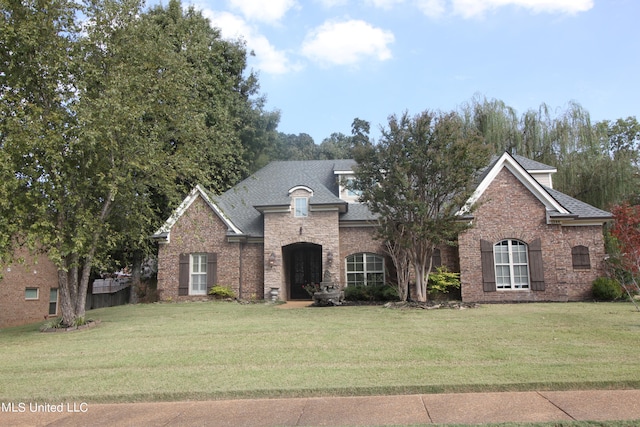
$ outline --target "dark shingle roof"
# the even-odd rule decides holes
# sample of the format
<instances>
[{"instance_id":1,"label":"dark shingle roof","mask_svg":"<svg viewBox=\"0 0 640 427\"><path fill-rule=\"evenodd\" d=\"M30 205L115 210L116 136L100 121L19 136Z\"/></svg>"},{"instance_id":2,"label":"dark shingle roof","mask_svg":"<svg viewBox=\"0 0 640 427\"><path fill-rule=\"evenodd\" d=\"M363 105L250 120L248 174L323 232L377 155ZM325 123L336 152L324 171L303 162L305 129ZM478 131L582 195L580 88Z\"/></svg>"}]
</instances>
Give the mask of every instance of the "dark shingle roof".
<instances>
[{"instance_id":1,"label":"dark shingle roof","mask_svg":"<svg viewBox=\"0 0 640 427\"><path fill-rule=\"evenodd\" d=\"M355 160L312 160L310 161L276 161L269 164L221 195L211 197L224 213L245 235L259 237L264 235L263 215L259 210L267 207L286 206L290 204L289 190L297 186L306 186L314 192L310 200L310 205L332 205L341 206L340 221L373 221L375 217L364 204L349 203L339 198L339 183L335 172L352 171L356 164ZM565 216L581 219L607 219L611 217L610 213L603 211L550 188L544 187L547 193L571 213ZM551 171L556 168L519 156L512 156L526 171ZM499 159L496 155L491 161L489 165L481 174L479 178L483 178Z\"/></svg>"},{"instance_id":2,"label":"dark shingle roof","mask_svg":"<svg viewBox=\"0 0 640 427\"><path fill-rule=\"evenodd\" d=\"M289 190L297 186L306 186L314 192L309 201L310 205L341 205L347 208L347 202L339 198L339 183L334 171L349 171L356 164L354 160L312 160L310 161L276 161L269 164L221 195L211 197L237 227L241 229L243 233L252 236L263 236L263 223L262 214L258 209L267 207L280 206L286 206L290 204ZM358 206L351 214L346 216L344 220L367 220L372 216L366 208L361 210Z\"/></svg>"},{"instance_id":3,"label":"dark shingle roof","mask_svg":"<svg viewBox=\"0 0 640 427\"><path fill-rule=\"evenodd\" d=\"M579 219L607 219L612 218L611 213L599 209L593 206L578 200L556 190L548 187L544 187L547 192L559 203L573 215L574 215Z\"/></svg>"},{"instance_id":4,"label":"dark shingle roof","mask_svg":"<svg viewBox=\"0 0 640 427\"><path fill-rule=\"evenodd\" d=\"M556 169L555 167L544 164L519 155L512 155L513 158L526 170L531 172L536 171L555 171Z\"/></svg>"}]
</instances>

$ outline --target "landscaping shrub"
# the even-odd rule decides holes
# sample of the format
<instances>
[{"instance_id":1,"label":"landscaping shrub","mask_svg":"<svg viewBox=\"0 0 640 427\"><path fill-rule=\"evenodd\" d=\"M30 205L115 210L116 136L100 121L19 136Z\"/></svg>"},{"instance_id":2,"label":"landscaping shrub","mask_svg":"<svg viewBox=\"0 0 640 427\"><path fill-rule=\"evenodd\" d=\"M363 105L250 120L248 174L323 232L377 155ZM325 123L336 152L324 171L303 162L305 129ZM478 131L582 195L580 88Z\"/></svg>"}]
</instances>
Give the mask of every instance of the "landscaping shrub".
<instances>
[{"instance_id":1,"label":"landscaping shrub","mask_svg":"<svg viewBox=\"0 0 640 427\"><path fill-rule=\"evenodd\" d=\"M215 285L210 289L209 294L210 295L217 299L224 299L228 298L235 299L235 294L231 287L219 285Z\"/></svg>"},{"instance_id":2,"label":"landscaping shrub","mask_svg":"<svg viewBox=\"0 0 640 427\"><path fill-rule=\"evenodd\" d=\"M594 299L601 301L613 301L621 298L624 292L618 282L613 279L605 277L600 277L593 281L592 290Z\"/></svg>"},{"instance_id":3,"label":"landscaping shrub","mask_svg":"<svg viewBox=\"0 0 640 427\"><path fill-rule=\"evenodd\" d=\"M457 294L460 288L460 274L448 271L448 269L444 266L436 268L435 272L429 274L427 287L428 293L431 297L435 299L447 297Z\"/></svg>"},{"instance_id":4,"label":"landscaping shrub","mask_svg":"<svg viewBox=\"0 0 640 427\"><path fill-rule=\"evenodd\" d=\"M344 289L345 295L345 300L350 301L382 302L393 301L397 301L399 298L396 288L388 285L372 286L357 285L355 286L348 286Z\"/></svg>"}]
</instances>

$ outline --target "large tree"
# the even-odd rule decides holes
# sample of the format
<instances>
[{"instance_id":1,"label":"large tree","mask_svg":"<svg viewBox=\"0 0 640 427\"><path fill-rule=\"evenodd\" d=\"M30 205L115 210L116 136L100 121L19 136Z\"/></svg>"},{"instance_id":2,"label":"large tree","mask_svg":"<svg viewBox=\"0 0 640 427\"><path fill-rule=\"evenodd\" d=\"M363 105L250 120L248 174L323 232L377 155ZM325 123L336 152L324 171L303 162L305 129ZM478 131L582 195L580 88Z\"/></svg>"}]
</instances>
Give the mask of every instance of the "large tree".
<instances>
[{"instance_id":1,"label":"large tree","mask_svg":"<svg viewBox=\"0 0 640 427\"><path fill-rule=\"evenodd\" d=\"M488 164L489 150L481 137L476 131L465 126L464 120L457 113L439 113L426 111L412 117L406 112L400 117L393 115L389 117L387 128L382 129L382 136L378 144L364 143L357 152L356 186L362 193L361 199L379 218L378 234L381 239L392 242L405 250L413 267L416 283L416 298L420 301L427 301L427 279L430 272L433 250L440 244L453 244L458 233L470 226L468 221L462 221L457 213L475 189L474 180L479 170Z\"/></svg>"},{"instance_id":2,"label":"large tree","mask_svg":"<svg viewBox=\"0 0 640 427\"><path fill-rule=\"evenodd\" d=\"M598 207L605 209L626 199L634 193L640 184L638 172L638 155L639 127L635 118L619 119L614 122L607 121L593 123L588 112L577 103L571 102L563 109L552 110L546 103L535 109L530 109L519 117L516 111L500 100L489 100L477 96L460 109L467 125L475 128L483 135L495 154L499 155L506 150L559 168L554 177L554 187L567 194Z\"/></svg>"},{"instance_id":3,"label":"large tree","mask_svg":"<svg viewBox=\"0 0 640 427\"><path fill-rule=\"evenodd\" d=\"M0 133L3 162L0 205L3 230L15 238L5 240L4 253L11 252L10 244L24 241L46 252L58 268L61 312L66 325L82 320L91 267L102 264L116 246L132 251L144 250L146 238L166 217L168 211L192 184L201 183L220 192L246 174L242 137L249 131L253 120L260 115L252 98L258 89L255 75L244 76L246 54L243 43L225 41L194 8L185 12L178 1L171 1L167 10L160 7L144 13L138 0L94 0L81 6L60 0L17 1L2 0L2 94L0 98Z\"/></svg>"}]
</instances>

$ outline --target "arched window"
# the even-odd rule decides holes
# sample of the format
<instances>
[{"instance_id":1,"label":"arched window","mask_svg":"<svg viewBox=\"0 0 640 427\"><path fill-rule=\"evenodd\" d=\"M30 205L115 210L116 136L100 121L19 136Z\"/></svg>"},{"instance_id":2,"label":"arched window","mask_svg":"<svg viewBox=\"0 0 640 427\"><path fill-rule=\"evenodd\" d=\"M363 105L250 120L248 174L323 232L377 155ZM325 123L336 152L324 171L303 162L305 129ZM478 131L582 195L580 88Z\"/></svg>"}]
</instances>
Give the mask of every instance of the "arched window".
<instances>
[{"instance_id":1,"label":"arched window","mask_svg":"<svg viewBox=\"0 0 640 427\"><path fill-rule=\"evenodd\" d=\"M528 253L526 244L517 240L503 240L494 245L495 279L497 289L529 289L529 276Z\"/></svg>"},{"instance_id":2,"label":"arched window","mask_svg":"<svg viewBox=\"0 0 640 427\"><path fill-rule=\"evenodd\" d=\"M384 262L384 258L378 255L369 253L359 253L350 255L346 258L347 286L354 286L358 285L371 286L383 285L385 281Z\"/></svg>"}]
</instances>

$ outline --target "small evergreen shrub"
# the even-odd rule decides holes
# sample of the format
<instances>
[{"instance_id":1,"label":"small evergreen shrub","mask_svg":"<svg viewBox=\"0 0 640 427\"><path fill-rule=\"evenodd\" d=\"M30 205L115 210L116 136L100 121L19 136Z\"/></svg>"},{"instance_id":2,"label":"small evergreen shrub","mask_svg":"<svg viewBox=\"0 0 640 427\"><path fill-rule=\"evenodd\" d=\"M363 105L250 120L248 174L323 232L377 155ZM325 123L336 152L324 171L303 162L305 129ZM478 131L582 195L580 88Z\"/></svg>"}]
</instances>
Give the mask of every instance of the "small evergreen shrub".
<instances>
[{"instance_id":1,"label":"small evergreen shrub","mask_svg":"<svg viewBox=\"0 0 640 427\"><path fill-rule=\"evenodd\" d=\"M62 328L63 326L63 321L62 317L58 317L58 318L53 319L46 322L41 326L40 330L43 331L50 329L55 329Z\"/></svg>"},{"instance_id":2,"label":"small evergreen shrub","mask_svg":"<svg viewBox=\"0 0 640 427\"><path fill-rule=\"evenodd\" d=\"M350 301L379 302L396 301L399 299L397 291L394 287L386 285L372 286L357 285L355 286L348 286L344 289L345 295L345 300Z\"/></svg>"},{"instance_id":3,"label":"small evergreen shrub","mask_svg":"<svg viewBox=\"0 0 640 427\"><path fill-rule=\"evenodd\" d=\"M233 290L230 286L215 285L209 290L208 294L212 296L216 299L224 299L228 298L235 299L235 294Z\"/></svg>"},{"instance_id":4,"label":"small evergreen shrub","mask_svg":"<svg viewBox=\"0 0 640 427\"><path fill-rule=\"evenodd\" d=\"M435 272L430 273L428 278L427 289L428 294L432 296L449 294L460 289L461 284L460 279L460 273L449 272L446 266L436 267Z\"/></svg>"},{"instance_id":5,"label":"small evergreen shrub","mask_svg":"<svg viewBox=\"0 0 640 427\"><path fill-rule=\"evenodd\" d=\"M593 281L592 290L594 299L601 301L613 301L621 298L624 292L618 282L613 279L605 277L600 277Z\"/></svg>"}]
</instances>

